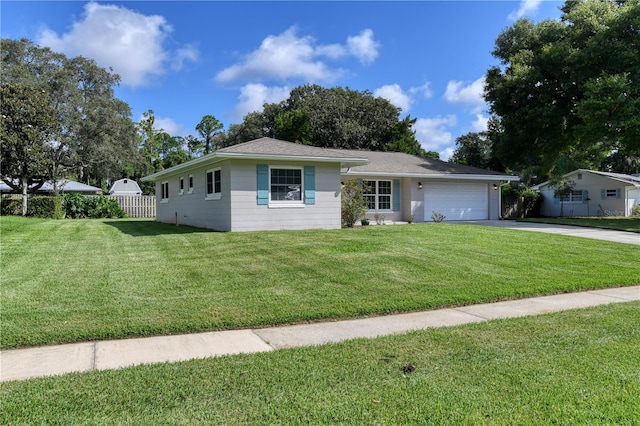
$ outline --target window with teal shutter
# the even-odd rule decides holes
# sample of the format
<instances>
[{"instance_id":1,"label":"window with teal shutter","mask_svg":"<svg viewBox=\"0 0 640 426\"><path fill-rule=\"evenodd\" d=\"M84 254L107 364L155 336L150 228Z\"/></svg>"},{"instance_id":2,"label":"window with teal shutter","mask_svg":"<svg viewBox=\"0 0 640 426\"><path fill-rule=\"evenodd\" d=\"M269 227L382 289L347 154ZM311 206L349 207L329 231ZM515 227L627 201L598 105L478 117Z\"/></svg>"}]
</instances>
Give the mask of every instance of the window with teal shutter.
<instances>
[{"instance_id":1,"label":"window with teal shutter","mask_svg":"<svg viewBox=\"0 0 640 426\"><path fill-rule=\"evenodd\" d=\"M304 166L304 203L311 205L315 204L315 166Z\"/></svg>"},{"instance_id":2,"label":"window with teal shutter","mask_svg":"<svg viewBox=\"0 0 640 426\"><path fill-rule=\"evenodd\" d=\"M257 205L268 205L269 201L269 170L268 165L257 164Z\"/></svg>"}]
</instances>

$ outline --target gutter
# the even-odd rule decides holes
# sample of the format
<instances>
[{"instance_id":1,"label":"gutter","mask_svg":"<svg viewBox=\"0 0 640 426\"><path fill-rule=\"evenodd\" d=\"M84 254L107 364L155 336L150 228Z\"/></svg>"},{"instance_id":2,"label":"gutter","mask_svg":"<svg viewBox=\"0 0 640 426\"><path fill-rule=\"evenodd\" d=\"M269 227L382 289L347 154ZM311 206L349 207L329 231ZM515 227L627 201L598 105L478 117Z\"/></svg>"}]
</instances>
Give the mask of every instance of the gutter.
<instances>
[{"instance_id":1,"label":"gutter","mask_svg":"<svg viewBox=\"0 0 640 426\"><path fill-rule=\"evenodd\" d=\"M341 174L351 176L358 176L403 177L428 179L430 178L435 179L456 180L454 179L477 180L494 180L507 181L507 182L520 180L519 176L507 175L484 175L462 174L449 174L451 173L440 174L428 173L430 174L420 173L405 173L383 172L377 172L373 171L369 172L361 171L351 171L347 170L346 172L341 172Z\"/></svg>"}]
</instances>

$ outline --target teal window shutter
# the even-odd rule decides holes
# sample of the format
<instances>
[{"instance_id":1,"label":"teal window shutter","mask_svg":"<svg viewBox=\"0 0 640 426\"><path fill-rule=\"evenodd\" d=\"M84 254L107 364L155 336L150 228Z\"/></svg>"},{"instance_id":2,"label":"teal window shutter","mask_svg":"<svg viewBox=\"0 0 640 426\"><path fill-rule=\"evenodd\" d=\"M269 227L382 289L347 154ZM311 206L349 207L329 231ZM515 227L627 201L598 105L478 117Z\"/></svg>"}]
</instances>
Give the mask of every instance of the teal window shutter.
<instances>
[{"instance_id":1,"label":"teal window shutter","mask_svg":"<svg viewBox=\"0 0 640 426\"><path fill-rule=\"evenodd\" d=\"M315 166L304 166L304 203L312 205L315 204Z\"/></svg>"},{"instance_id":2,"label":"teal window shutter","mask_svg":"<svg viewBox=\"0 0 640 426\"><path fill-rule=\"evenodd\" d=\"M400 180L398 179L394 179L392 185L393 208L393 211L400 211Z\"/></svg>"},{"instance_id":3,"label":"teal window shutter","mask_svg":"<svg viewBox=\"0 0 640 426\"><path fill-rule=\"evenodd\" d=\"M605 189L601 189L601 199L605 199L606 197L606 193Z\"/></svg>"},{"instance_id":4,"label":"teal window shutter","mask_svg":"<svg viewBox=\"0 0 640 426\"><path fill-rule=\"evenodd\" d=\"M620 188L617 188L616 191L616 198L619 199L621 198L621 192L622 192Z\"/></svg>"},{"instance_id":5,"label":"teal window shutter","mask_svg":"<svg viewBox=\"0 0 640 426\"><path fill-rule=\"evenodd\" d=\"M560 204L560 200L559 197L558 197L554 195L553 198L553 204L556 205Z\"/></svg>"},{"instance_id":6,"label":"teal window shutter","mask_svg":"<svg viewBox=\"0 0 640 426\"><path fill-rule=\"evenodd\" d=\"M269 201L269 170L268 165L258 164L257 167L257 205L268 205Z\"/></svg>"},{"instance_id":7,"label":"teal window shutter","mask_svg":"<svg viewBox=\"0 0 640 426\"><path fill-rule=\"evenodd\" d=\"M588 191L586 190L582 190L582 204L586 204L587 202L588 195Z\"/></svg>"}]
</instances>

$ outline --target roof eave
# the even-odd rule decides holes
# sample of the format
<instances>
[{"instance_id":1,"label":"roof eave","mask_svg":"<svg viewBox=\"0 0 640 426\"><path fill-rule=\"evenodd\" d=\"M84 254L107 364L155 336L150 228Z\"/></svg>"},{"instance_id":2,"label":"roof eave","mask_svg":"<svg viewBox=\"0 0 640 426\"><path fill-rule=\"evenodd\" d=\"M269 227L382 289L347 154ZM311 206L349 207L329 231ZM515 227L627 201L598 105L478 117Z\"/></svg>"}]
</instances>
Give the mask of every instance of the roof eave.
<instances>
[{"instance_id":1,"label":"roof eave","mask_svg":"<svg viewBox=\"0 0 640 426\"><path fill-rule=\"evenodd\" d=\"M445 173L441 174L437 173L407 173L364 171L348 171L340 173L351 176L371 176L394 177L398 177L421 178L426 179L430 178L447 179L485 180L517 181L521 179L517 176L507 175L490 175L472 174L450 173Z\"/></svg>"},{"instance_id":2,"label":"roof eave","mask_svg":"<svg viewBox=\"0 0 640 426\"><path fill-rule=\"evenodd\" d=\"M304 161L326 163L340 163L341 166L349 167L367 165L369 160L365 158L347 157L302 156L298 155L266 154L243 153L225 152L214 152L214 153L183 163L165 170L160 171L142 178L141 181L145 182L150 181L156 181L163 177L173 175L179 172L202 164L219 162L225 159L243 159L254 160L277 161Z\"/></svg>"}]
</instances>

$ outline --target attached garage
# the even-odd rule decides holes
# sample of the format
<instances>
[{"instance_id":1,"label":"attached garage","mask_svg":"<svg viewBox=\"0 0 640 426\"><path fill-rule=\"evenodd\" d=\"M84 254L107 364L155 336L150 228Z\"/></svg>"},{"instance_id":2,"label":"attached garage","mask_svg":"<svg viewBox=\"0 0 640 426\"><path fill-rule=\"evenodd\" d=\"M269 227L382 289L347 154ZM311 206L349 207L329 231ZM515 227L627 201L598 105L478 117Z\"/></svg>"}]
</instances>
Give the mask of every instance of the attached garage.
<instances>
[{"instance_id":1,"label":"attached garage","mask_svg":"<svg viewBox=\"0 0 640 426\"><path fill-rule=\"evenodd\" d=\"M489 219L489 189L487 183L462 182L433 182L424 184L424 217L429 219L434 211L443 214L446 221L477 220L485 220Z\"/></svg>"}]
</instances>

